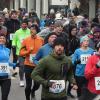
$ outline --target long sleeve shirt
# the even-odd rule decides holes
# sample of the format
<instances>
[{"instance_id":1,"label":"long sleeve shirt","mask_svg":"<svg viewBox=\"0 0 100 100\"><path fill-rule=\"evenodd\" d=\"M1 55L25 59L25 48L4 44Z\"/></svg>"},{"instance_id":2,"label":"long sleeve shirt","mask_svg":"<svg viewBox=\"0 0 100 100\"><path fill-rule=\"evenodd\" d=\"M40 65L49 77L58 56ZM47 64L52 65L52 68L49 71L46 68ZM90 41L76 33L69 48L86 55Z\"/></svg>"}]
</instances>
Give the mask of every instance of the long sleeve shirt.
<instances>
[{"instance_id":1,"label":"long sleeve shirt","mask_svg":"<svg viewBox=\"0 0 100 100\"><path fill-rule=\"evenodd\" d=\"M9 70L10 72L10 67L15 67L16 64L12 63L11 63L9 59L10 59L10 50L9 49L4 46L6 45L1 45L0 43L0 76L9 76L10 74Z\"/></svg>"}]
</instances>

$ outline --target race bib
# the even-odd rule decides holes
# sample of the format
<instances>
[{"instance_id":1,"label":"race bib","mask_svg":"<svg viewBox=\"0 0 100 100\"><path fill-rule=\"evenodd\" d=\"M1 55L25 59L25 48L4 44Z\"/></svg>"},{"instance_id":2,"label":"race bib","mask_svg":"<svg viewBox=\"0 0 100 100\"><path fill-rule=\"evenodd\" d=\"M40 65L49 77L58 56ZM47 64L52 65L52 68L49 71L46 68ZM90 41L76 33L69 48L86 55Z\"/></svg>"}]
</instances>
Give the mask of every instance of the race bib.
<instances>
[{"instance_id":1,"label":"race bib","mask_svg":"<svg viewBox=\"0 0 100 100\"><path fill-rule=\"evenodd\" d=\"M53 84L49 89L49 92L54 93L61 93L64 89L65 91L65 80L51 80L49 81L54 83Z\"/></svg>"},{"instance_id":2,"label":"race bib","mask_svg":"<svg viewBox=\"0 0 100 100\"><path fill-rule=\"evenodd\" d=\"M25 38L20 38L20 42L22 43L24 39Z\"/></svg>"},{"instance_id":3,"label":"race bib","mask_svg":"<svg viewBox=\"0 0 100 100\"><path fill-rule=\"evenodd\" d=\"M0 63L0 73L8 73L9 74L10 73L10 69L8 63Z\"/></svg>"},{"instance_id":4,"label":"race bib","mask_svg":"<svg viewBox=\"0 0 100 100\"><path fill-rule=\"evenodd\" d=\"M82 54L81 57L81 64L86 64L88 59L91 55L92 54Z\"/></svg>"},{"instance_id":5,"label":"race bib","mask_svg":"<svg viewBox=\"0 0 100 100\"><path fill-rule=\"evenodd\" d=\"M36 55L37 54L30 54L30 58L29 59L32 64L33 62L33 60Z\"/></svg>"},{"instance_id":6,"label":"race bib","mask_svg":"<svg viewBox=\"0 0 100 100\"><path fill-rule=\"evenodd\" d=\"M95 77L95 84L96 90L100 90L100 77Z\"/></svg>"},{"instance_id":7,"label":"race bib","mask_svg":"<svg viewBox=\"0 0 100 100\"><path fill-rule=\"evenodd\" d=\"M14 34L15 33L10 33L10 40L13 40Z\"/></svg>"}]
</instances>

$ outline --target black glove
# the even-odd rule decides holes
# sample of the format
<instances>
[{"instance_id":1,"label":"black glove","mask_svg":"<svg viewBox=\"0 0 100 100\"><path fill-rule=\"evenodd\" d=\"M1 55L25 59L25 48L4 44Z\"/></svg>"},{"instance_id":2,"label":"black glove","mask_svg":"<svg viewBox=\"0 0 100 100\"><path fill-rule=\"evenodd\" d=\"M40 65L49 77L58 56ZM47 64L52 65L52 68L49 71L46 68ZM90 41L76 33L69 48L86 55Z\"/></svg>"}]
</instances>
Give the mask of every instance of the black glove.
<instances>
[{"instance_id":1,"label":"black glove","mask_svg":"<svg viewBox=\"0 0 100 100\"><path fill-rule=\"evenodd\" d=\"M19 63L16 63L16 67L19 67Z\"/></svg>"},{"instance_id":2,"label":"black glove","mask_svg":"<svg viewBox=\"0 0 100 100\"><path fill-rule=\"evenodd\" d=\"M12 49L15 55L16 55L16 47L14 46L12 46Z\"/></svg>"},{"instance_id":3,"label":"black glove","mask_svg":"<svg viewBox=\"0 0 100 100\"><path fill-rule=\"evenodd\" d=\"M75 61L75 65L80 64L81 63L80 59L79 59Z\"/></svg>"},{"instance_id":4,"label":"black glove","mask_svg":"<svg viewBox=\"0 0 100 100\"><path fill-rule=\"evenodd\" d=\"M12 46L12 49L16 49L16 46Z\"/></svg>"},{"instance_id":5,"label":"black glove","mask_svg":"<svg viewBox=\"0 0 100 100\"><path fill-rule=\"evenodd\" d=\"M16 72L12 74L13 77L17 77L15 76L19 73Z\"/></svg>"},{"instance_id":6,"label":"black glove","mask_svg":"<svg viewBox=\"0 0 100 100\"><path fill-rule=\"evenodd\" d=\"M100 60L99 60L96 65L97 68L100 68Z\"/></svg>"},{"instance_id":7,"label":"black glove","mask_svg":"<svg viewBox=\"0 0 100 100\"><path fill-rule=\"evenodd\" d=\"M48 87L51 87L52 86L54 82L52 82L48 81Z\"/></svg>"}]
</instances>

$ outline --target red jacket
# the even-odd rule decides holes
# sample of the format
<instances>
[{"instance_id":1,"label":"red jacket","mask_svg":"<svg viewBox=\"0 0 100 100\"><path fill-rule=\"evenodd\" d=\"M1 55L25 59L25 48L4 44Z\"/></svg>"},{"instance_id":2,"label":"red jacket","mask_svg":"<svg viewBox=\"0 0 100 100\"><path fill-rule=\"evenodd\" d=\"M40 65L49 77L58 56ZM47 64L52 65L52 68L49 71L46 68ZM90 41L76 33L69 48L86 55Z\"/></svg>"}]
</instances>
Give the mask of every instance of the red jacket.
<instances>
[{"instance_id":1,"label":"red jacket","mask_svg":"<svg viewBox=\"0 0 100 100\"><path fill-rule=\"evenodd\" d=\"M94 55L92 55L88 60L88 61L85 68L85 77L87 78L88 82L88 90L93 93L100 94L100 90L96 90L95 79L95 77L100 77L100 68L96 68L96 64L98 61L99 59L100 61L100 56ZM100 84L99 82L98 84ZM100 80L99 79L99 81L100 81Z\"/></svg>"}]
</instances>

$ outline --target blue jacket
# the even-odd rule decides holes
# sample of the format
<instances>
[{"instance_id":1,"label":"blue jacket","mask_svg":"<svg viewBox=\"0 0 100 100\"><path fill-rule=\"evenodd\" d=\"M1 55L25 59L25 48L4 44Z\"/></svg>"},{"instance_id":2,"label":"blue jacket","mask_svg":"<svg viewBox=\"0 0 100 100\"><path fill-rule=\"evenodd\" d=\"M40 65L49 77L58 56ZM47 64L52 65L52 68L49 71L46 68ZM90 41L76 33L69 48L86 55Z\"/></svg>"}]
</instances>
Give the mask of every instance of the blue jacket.
<instances>
[{"instance_id":1,"label":"blue jacket","mask_svg":"<svg viewBox=\"0 0 100 100\"><path fill-rule=\"evenodd\" d=\"M16 64L12 63L9 62L10 56L10 50L4 46L5 45L0 44L0 63L1 65L0 66L4 66L2 64L2 63L6 63L10 66L8 67L12 66L15 67ZM2 67L0 69L0 76L9 76L9 74L5 72L1 72Z\"/></svg>"},{"instance_id":2,"label":"blue jacket","mask_svg":"<svg viewBox=\"0 0 100 100\"><path fill-rule=\"evenodd\" d=\"M86 65L85 63L82 63L82 59L83 59L84 62L84 59L86 59L85 57L86 57L86 55L92 55L94 53L94 50L90 48L87 49L87 50L83 50L80 48L75 50L75 51L72 57L72 63L73 63L73 65L75 65L76 66L75 74L76 76L84 76L84 70ZM76 60L80 60L80 63L76 65L75 65ZM82 58L82 57L84 57ZM84 56L85 55L85 56Z\"/></svg>"},{"instance_id":3,"label":"blue jacket","mask_svg":"<svg viewBox=\"0 0 100 100\"><path fill-rule=\"evenodd\" d=\"M46 44L40 48L35 57L33 60L33 61L36 65L40 59L50 54L53 48L52 47L48 42L47 44Z\"/></svg>"}]
</instances>

